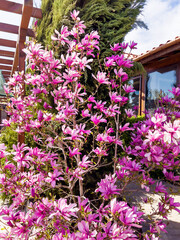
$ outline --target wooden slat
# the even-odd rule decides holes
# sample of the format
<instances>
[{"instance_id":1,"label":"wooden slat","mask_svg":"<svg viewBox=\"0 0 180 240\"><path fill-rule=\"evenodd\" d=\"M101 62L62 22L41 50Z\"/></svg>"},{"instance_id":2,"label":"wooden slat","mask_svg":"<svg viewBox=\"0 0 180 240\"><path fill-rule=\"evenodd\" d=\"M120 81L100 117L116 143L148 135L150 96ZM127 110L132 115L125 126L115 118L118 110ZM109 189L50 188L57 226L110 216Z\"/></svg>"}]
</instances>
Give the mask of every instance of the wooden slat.
<instances>
[{"instance_id":1,"label":"wooden slat","mask_svg":"<svg viewBox=\"0 0 180 240\"><path fill-rule=\"evenodd\" d=\"M15 52L8 51L4 50L0 50L0 56L10 57L14 57Z\"/></svg>"},{"instance_id":2,"label":"wooden slat","mask_svg":"<svg viewBox=\"0 0 180 240\"><path fill-rule=\"evenodd\" d=\"M3 70L11 70L12 67L10 66L4 65L0 65L0 69Z\"/></svg>"},{"instance_id":3,"label":"wooden slat","mask_svg":"<svg viewBox=\"0 0 180 240\"><path fill-rule=\"evenodd\" d=\"M10 75L11 72L9 71L2 71L2 74L8 76L6 75Z\"/></svg>"},{"instance_id":4,"label":"wooden slat","mask_svg":"<svg viewBox=\"0 0 180 240\"><path fill-rule=\"evenodd\" d=\"M5 32L16 34L18 34L19 27L14 25L4 23L0 23L0 31ZM31 37L35 37L35 35L32 29L28 29L27 32L27 36Z\"/></svg>"},{"instance_id":5,"label":"wooden slat","mask_svg":"<svg viewBox=\"0 0 180 240\"><path fill-rule=\"evenodd\" d=\"M0 23L0 31L7 32L9 33L18 34L18 31L19 27L14 25L4 23Z\"/></svg>"},{"instance_id":6,"label":"wooden slat","mask_svg":"<svg viewBox=\"0 0 180 240\"><path fill-rule=\"evenodd\" d=\"M16 48L16 41L4 39L0 39L0 46L2 46Z\"/></svg>"},{"instance_id":7,"label":"wooden slat","mask_svg":"<svg viewBox=\"0 0 180 240\"><path fill-rule=\"evenodd\" d=\"M5 59L0 58L0 64L4 64L11 65L13 64L13 60Z\"/></svg>"},{"instance_id":8,"label":"wooden slat","mask_svg":"<svg viewBox=\"0 0 180 240\"><path fill-rule=\"evenodd\" d=\"M1 10L14 13L18 14L22 14L22 9L23 5L18 3L13 2L4 0L1 0L0 6L0 10ZM32 10L31 17L38 18L42 18L42 10L38 8L33 8Z\"/></svg>"}]
</instances>

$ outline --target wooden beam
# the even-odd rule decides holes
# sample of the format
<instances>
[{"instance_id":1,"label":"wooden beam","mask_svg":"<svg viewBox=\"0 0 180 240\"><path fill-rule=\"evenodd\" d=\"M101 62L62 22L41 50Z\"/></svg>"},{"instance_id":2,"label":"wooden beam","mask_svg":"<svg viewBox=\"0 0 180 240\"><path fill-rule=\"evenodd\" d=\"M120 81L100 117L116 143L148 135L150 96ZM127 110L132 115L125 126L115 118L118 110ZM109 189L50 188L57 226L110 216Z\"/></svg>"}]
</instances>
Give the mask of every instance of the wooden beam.
<instances>
[{"instance_id":1,"label":"wooden beam","mask_svg":"<svg viewBox=\"0 0 180 240\"><path fill-rule=\"evenodd\" d=\"M16 41L4 39L0 39L0 46L2 46L16 48Z\"/></svg>"},{"instance_id":2,"label":"wooden beam","mask_svg":"<svg viewBox=\"0 0 180 240\"><path fill-rule=\"evenodd\" d=\"M11 66L4 65L0 65L0 69L3 70L11 70Z\"/></svg>"},{"instance_id":3,"label":"wooden beam","mask_svg":"<svg viewBox=\"0 0 180 240\"><path fill-rule=\"evenodd\" d=\"M0 58L0 64L4 64L11 65L13 64L13 60L5 59Z\"/></svg>"},{"instance_id":4,"label":"wooden beam","mask_svg":"<svg viewBox=\"0 0 180 240\"><path fill-rule=\"evenodd\" d=\"M15 52L8 51L4 50L0 50L0 56L10 57L14 57Z\"/></svg>"},{"instance_id":5,"label":"wooden beam","mask_svg":"<svg viewBox=\"0 0 180 240\"><path fill-rule=\"evenodd\" d=\"M18 26L13 25L4 23L0 23L0 31L5 32L16 34L18 34L19 28ZM35 37L35 34L33 30L31 29L27 29L27 36L31 37Z\"/></svg>"},{"instance_id":6,"label":"wooden beam","mask_svg":"<svg viewBox=\"0 0 180 240\"><path fill-rule=\"evenodd\" d=\"M139 61L143 64L147 64L151 61L153 61L154 63L154 61L167 56L174 55L174 52L176 52L180 51L180 44L176 44L176 45L171 46L168 48L162 50L162 51L154 53L155 54L150 55L145 58Z\"/></svg>"},{"instance_id":7,"label":"wooden beam","mask_svg":"<svg viewBox=\"0 0 180 240\"><path fill-rule=\"evenodd\" d=\"M175 64L179 62L180 62L180 52L178 53L173 55L169 57L167 57L164 59L157 61L155 61L149 64L145 64L144 67L147 72L151 72L161 68Z\"/></svg>"},{"instance_id":8,"label":"wooden beam","mask_svg":"<svg viewBox=\"0 0 180 240\"><path fill-rule=\"evenodd\" d=\"M172 52L172 51L176 51L180 49L180 37L176 37L175 40L171 41L166 42L168 43L162 44L158 47L146 52L146 53L140 55L136 58L134 58L134 61L141 62L141 63L145 61L146 63L148 59L150 57L151 57L157 53L158 54L160 54L165 51L164 50L168 52L169 55L169 51Z\"/></svg>"},{"instance_id":9,"label":"wooden beam","mask_svg":"<svg viewBox=\"0 0 180 240\"><path fill-rule=\"evenodd\" d=\"M22 11L23 5L18 3L13 2L4 0L1 0L0 9L1 10L14 13L18 14L22 14ZM42 18L42 10L38 8L33 8L31 13L31 17L37 18L41 19L39 18Z\"/></svg>"}]
</instances>

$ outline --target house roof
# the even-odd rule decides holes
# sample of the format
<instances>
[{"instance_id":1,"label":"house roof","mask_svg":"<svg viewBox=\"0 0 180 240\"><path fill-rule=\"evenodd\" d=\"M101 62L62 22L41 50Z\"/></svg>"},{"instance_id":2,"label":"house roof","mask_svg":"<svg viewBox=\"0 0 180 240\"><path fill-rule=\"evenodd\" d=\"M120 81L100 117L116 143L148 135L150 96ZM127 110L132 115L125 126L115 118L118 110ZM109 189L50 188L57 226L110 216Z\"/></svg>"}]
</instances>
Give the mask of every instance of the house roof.
<instances>
[{"instance_id":1,"label":"house roof","mask_svg":"<svg viewBox=\"0 0 180 240\"><path fill-rule=\"evenodd\" d=\"M158 53L162 52L162 51L167 54L173 51L180 51L180 36L178 36L173 40L168 40L165 44L161 44L157 47L155 47L151 50L146 51L146 52L139 55L134 56L134 61L147 62L144 60L149 58L148 57L156 54L158 57Z\"/></svg>"}]
</instances>

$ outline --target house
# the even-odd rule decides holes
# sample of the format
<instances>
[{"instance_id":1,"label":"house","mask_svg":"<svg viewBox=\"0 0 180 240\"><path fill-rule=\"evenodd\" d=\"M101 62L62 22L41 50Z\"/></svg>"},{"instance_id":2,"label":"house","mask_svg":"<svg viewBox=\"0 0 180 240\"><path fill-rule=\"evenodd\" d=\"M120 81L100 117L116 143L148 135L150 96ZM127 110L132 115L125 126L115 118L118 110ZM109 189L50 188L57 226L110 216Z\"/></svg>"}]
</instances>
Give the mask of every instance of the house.
<instances>
[{"instance_id":1,"label":"house","mask_svg":"<svg viewBox=\"0 0 180 240\"><path fill-rule=\"evenodd\" d=\"M146 109L151 110L155 109L158 105L158 101L160 96L167 94L172 97L172 94L168 90L172 89L172 87L180 85L180 37L176 37L174 40L168 41L164 44L162 44L143 54L134 57L134 61L141 62L145 69L147 74L140 76L138 76L132 79L133 85L136 91L131 96L131 102L135 105L139 104L139 114L143 114Z\"/></svg>"}]
</instances>

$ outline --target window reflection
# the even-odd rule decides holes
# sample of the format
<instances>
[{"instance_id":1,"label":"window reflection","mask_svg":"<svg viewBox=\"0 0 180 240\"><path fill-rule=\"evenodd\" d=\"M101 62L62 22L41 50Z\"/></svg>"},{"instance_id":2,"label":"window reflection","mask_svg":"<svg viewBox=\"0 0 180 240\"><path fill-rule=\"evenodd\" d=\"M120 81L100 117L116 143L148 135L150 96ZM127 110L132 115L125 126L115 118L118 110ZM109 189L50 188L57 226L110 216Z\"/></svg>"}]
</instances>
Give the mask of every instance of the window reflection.
<instances>
[{"instance_id":1,"label":"window reflection","mask_svg":"<svg viewBox=\"0 0 180 240\"><path fill-rule=\"evenodd\" d=\"M175 87L177 78L176 73L176 67L167 67L169 68L164 68L154 72L148 74L147 78L146 87L146 109L151 110L152 110L158 107L159 105L159 100L161 96L167 95L170 97L172 97L172 93L171 93L167 90L171 90L174 85Z\"/></svg>"}]
</instances>

